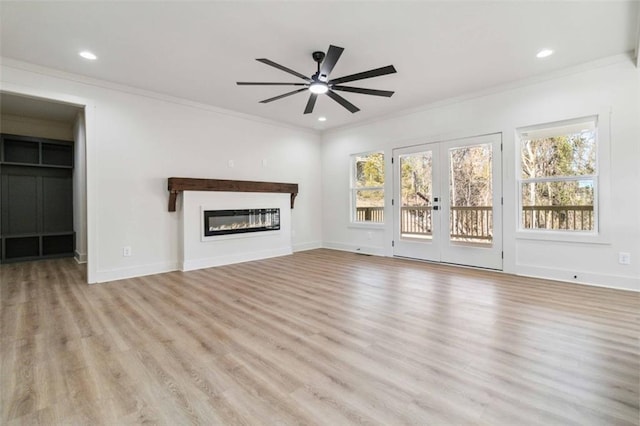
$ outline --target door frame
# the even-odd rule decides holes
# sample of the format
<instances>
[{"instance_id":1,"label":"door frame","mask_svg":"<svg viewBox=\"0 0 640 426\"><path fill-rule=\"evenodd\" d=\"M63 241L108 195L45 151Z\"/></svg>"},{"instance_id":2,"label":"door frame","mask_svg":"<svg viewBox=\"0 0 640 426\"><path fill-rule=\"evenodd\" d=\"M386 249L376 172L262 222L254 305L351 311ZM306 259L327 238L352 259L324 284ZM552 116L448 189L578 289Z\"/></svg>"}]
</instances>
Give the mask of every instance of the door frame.
<instances>
[{"instance_id":1,"label":"door frame","mask_svg":"<svg viewBox=\"0 0 640 426\"><path fill-rule=\"evenodd\" d=\"M96 112L96 105L91 99L68 94L3 82L1 93L32 98L46 102L60 103L72 105L81 109L84 117L84 157L85 165L83 178L85 183L85 199L81 203L82 220L86 226L86 243L87 283L92 284L98 282L97 246L97 194L97 181L94 177L94 166L97 162L97 155L94 141L97 139Z\"/></svg>"},{"instance_id":2,"label":"door frame","mask_svg":"<svg viewBox=\"0 0 640 426\"><path fill-rule=\"evenodd\" d=\"M497 270L503 270L504 259L503 232L504 227L502 159L503 145L502 131L480 135L452 138L393 148L392 153L392 256L397 257L405 257L428 261ZM492 224L493 236L491 246L462 242L451 241L449 237L449 151L458 146L471 146L492 143ZM400 230L401 201L400 196L401 174L399 157L404 154L417 153L432 151L433 196L439 196L439 201L433 204L439 207L438 213L432 215L433 226L439 228L433 230L433 239L401 239Z\"/></svg>"}]
</instances>

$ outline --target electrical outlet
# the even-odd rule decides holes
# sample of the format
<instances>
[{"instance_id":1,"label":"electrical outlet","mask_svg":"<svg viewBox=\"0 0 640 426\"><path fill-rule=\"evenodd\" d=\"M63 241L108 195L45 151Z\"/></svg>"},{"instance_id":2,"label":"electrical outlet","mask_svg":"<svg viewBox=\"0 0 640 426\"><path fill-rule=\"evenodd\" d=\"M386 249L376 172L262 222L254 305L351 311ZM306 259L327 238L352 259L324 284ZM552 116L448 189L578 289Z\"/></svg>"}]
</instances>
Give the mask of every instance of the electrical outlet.
<instances>
[{"instance_id":1,"label":"electrical outlet","mask_svg":"<svg viewBox=\"0 0 640 426\"><path fill-rule=\"evenodd\" d=\"M234 160L228 160L228 166L229 168L233 168L235 165Z\"/></svg>"},{"instance_id":2,"label":"electrical outlet","mask_svg":"<svg viewBox=\"0 0 640 426\"><path fill-rule=\"evenodd\" d=\"M132 255L132 250L130 246L126 246L124 247L123 248L123 257L128 257Z\"/></svg>"},{"instance_id":3,"label":"electrical outlet","mask_svg":"<svg viewBox=\"0 0 640 426\"><path fill-rule=\"evenodd\" d=\"M629 265L631 262L631 254L626 252L619 252L619 263L625 265Z\"/></svg>"},{"instance_id":4,"label":"electrical outlet","mask_svg":"<svg viewBox=\"0 0 640 426\"><path fill-rule=\"evenodd\" d=\"M262 167L265 168L266 168L268 164L267 159L262 159Z\"/></svg>"}]
</instances>

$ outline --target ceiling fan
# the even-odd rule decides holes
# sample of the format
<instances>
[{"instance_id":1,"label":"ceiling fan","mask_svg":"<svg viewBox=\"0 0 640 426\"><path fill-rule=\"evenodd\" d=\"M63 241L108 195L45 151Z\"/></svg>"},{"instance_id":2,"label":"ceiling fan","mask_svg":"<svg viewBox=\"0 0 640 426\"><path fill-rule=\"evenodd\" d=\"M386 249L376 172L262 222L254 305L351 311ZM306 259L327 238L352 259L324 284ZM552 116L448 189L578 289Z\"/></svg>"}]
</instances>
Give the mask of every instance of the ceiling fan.
<instances>
[{"instance_id":1,"label":"ceiling fan","mask_svg":"<svg viewBox=\"0 0 640 426\"><path fill-rule=\"evenodd\" d=\"M334 91L340 91L379 96L390 97L395 93L390 91L370 89L340 85L344 83L366 79L389 74L396 73L396 69L391 65L333 79L329 79L330 74L344 50L340 47L330 45L326 54L321 51L313 52L312 56L317 65L317 72L309 77L265 58L255 59L258 61L286 72L302 79L305 83L263 82L237 82L237 85L295 86L302 86L301 88L267 99L260 101L260 103L267 103L305 91L311 92L303 114L308 114L313 111L318 95L325 94L348 110L352 113L361 110Z\"/></svg>"}]
</instances>

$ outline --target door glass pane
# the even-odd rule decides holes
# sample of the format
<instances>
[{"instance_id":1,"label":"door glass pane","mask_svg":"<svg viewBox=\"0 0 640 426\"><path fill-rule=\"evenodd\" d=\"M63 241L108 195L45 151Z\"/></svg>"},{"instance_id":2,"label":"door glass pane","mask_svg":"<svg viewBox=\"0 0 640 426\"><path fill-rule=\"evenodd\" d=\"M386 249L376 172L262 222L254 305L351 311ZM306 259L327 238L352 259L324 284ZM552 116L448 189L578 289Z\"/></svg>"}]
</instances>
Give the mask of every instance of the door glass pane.
<instances>
[{"instance_id":1,"label":"door glass pane","mask_svg":"<svg viewBox=\"0 0 640 426\"><path fill-rule=\"evenodd\" d=\"M432 238L432 156L432 151L415 153L399 156L401 179L400 224L400 238Z\"/></svg>"},{"instance_id":2,"label":"door glass pane","mask_svg":"<svg viewBox=\"0 0 640 426\"><path fill-rule=\"evenodd\" d=\"M492 144L482 144L478 145L455 148L449 150L449 168L450 172L449 181L450 200L449 231L451 241L460 242L486 244L491 245L493 237L492 178Z\"/></svg>"}]
</instances>

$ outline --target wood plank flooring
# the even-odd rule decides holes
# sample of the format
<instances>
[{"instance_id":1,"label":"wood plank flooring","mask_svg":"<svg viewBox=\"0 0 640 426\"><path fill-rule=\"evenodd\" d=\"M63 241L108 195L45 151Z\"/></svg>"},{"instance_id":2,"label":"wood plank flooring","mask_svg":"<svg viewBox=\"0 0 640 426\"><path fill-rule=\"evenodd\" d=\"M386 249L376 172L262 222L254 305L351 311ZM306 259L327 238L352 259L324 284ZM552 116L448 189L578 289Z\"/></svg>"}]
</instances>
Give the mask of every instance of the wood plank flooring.
<instances>
[{"instance_id":1,"label":"wood plank flooring","mask_svg":"<svg viewBox=\"0 0 640 426\"><path fill-rule=\"evenodd\" d=\"M176 272L89 286L84 284L85 270L69 258L0 266L0 383L1 391L0 424L226 424L545 425L639 425L640 294L610 290L404 260L364 256L328 250L314 250L283 257L186 273Z\"/></svg>"}]
</instances>

